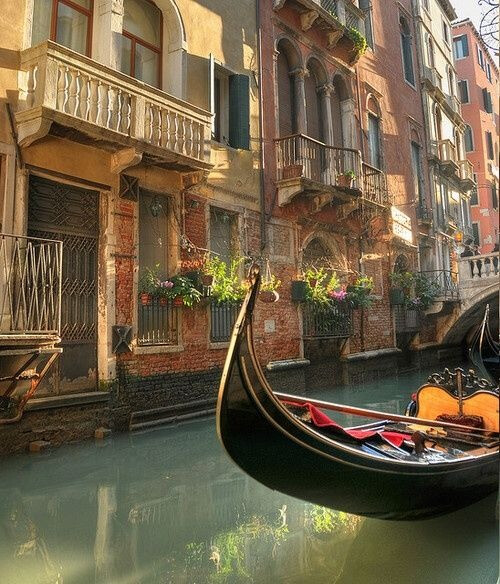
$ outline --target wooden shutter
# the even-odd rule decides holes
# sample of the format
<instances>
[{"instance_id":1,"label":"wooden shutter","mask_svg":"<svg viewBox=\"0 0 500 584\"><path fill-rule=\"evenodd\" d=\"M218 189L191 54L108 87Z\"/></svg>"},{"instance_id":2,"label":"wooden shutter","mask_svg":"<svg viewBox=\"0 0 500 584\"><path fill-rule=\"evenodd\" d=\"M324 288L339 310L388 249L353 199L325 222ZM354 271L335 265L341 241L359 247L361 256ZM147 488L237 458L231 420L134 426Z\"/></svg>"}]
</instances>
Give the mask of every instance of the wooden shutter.
<instances>
[{"instance_id":1,"label":"wooden shutter","mask_svg":"<svg viewBox=\"0 0 500 584\"><path fill-rule=\"evenodd\" d=\"M215 62L213 54L209 53L209 58L208 84L209 109L210 113L215 114L215 89L214 85L215 79ZM212 119L212 136L215 132L215 115Z\"/></svg>"},{"instance_id":2,"label":"wooden shutter","mask_svg":"<svg viewBox=\"0 0 500 584\"><path fill-rule=\"evenodd\" d=\"M290 78L289 69L289 64L285 54L281 53L278 55L277 66L278 89L279 123L279 136L284 137L293 134L293 118L292 114L293 108L293 86Z\"/></svg>"},{"instance_id":3,"label":"wooden shutter","mask_svg":"<svg viewBox=\"0 0 500 584\"><path fill-rule=\"evenodd\" d=\"M232 148L249 149L250 145L249 110L249 79L248 75L237 74L229 76L229 143Z\"/></svg>"}]
</instances>

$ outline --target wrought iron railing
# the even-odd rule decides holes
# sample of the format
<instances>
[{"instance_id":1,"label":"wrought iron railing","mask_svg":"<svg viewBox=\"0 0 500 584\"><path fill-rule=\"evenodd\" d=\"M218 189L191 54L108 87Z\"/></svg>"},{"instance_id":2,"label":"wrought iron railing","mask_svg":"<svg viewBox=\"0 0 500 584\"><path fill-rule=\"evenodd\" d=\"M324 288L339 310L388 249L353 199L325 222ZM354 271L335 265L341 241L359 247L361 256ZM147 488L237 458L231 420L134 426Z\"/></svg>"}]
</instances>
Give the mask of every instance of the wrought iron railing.
<instances>
[{"instance_id":1,"label":"wrought iron railing","mask_svg":"<svg viewBox=\"0 0 500 584\"><path fill-rule=\"evenodd\" d=\"M386 176L384 172L363 162L362 164L363 172L363 198L369 201L380 205L387 206L391 204L387 185Z\"/></svg>"},{"instance_id":2,"label":"wrought iron railing","mask_svg":"<svg viewBox=\"0 0 500 584\"><path fill-rule=\"evenodd\" d=\"M321 7L331 14L336 17L338 17L338 0L321 0Z\"/></svg>"},{"instance_id":3,"label":"wrought iron railing","mask_svg":"<svg viewBox=\"0 0 500 584\"><path fill-rule=\"evenodd\" d=\"M349 338L352 334L352 308L346 303L342 303L332 302L325 305L321 304L305 303L302 310L303 320L303 337L312 339L327 338Z\"/></svg>"},{"instance_id":4,"label":"wrought iron railing","mask_svg":"<svg viewBox=\"0 0 500 584\"><path fill-rule=\"evenodd\" d=\"M429 271L422 271L421 273L431 284L435 284L438 291L438 295L436 300L459 300L460 296L459 294L458 273L448 270L431 270Z\"/></svg>"},{"instance_id":5,"label":"wrought iron railing","mask_svg":"<svg viewBox=\"0 0 500 584\"><path fill-rule=\"evenodd\" d=\"M61 326L61 301L62 245L61 241L4 234L0 234L0 334L59 334Z\"/></svg>"},{"instance_id":6,"label":"wrought iron railing","mask_svg":"<svg viewBox=\"0 0 500 584\"><path fill-rule=\"evenodd\" d=\"M147 304L142 304L139 297L138 314L138 329L137 342L139 346L158 345L177 345L179 341L179 308L173 304L173 300L152 297Z\"/></svg>"},{"instance_id":7,"label":"wrought iron railing","mask_svg":"<svg viewBox=\"0 0 500 584\"><path fill-rule=\"evenodd\" d=\"M278 180L301 177L327 185L342 185L346 173L353 172L355 177L352 186L360 189L361 163L361 156L358 150L347 148L340 148L327 145L319 141L300 134L290 135L276 140Z\"/></svg>"},{"instance_id":8,"label":"wrought iron railing","mask_svg":"<svg viewBox=\"0 0 500 584\"><path fill-rule=\"evenodd\" d=\"M231 336L232 330L240 309L242 303L234 302L220 302L212 301L210 304L210 341L215 343L220 342L228 342Z\"/></svg>"},{"instance_id":9,"label":"wrought iron railing","mask_svg":"<svg viewBox=\"0 0 500 584\"><path fill-rule=\"evenodd\" d=\"M419 309L409 308L405 306L393 306L396 333L406 333L417 332L420 328L421 315Z\"/></svg>"}]
</instances>

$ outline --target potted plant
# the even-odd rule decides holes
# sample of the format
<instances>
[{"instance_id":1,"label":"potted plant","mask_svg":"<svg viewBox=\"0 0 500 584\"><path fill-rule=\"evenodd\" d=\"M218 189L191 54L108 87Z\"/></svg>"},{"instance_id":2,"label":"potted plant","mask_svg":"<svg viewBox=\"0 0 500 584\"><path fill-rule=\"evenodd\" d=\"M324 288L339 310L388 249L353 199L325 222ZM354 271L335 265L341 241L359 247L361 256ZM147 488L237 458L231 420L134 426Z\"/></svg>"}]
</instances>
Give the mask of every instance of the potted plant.
<instances>
[{"instance_id":1,"label":"potted plant","mask_svg":"<svg viewBox=\"0 0 500 584\"><path fill-rule=\"evenodd\" d=\"M160 281L157 288L155 294L159 299L159 304L162 306L167 306L169 298L171 298L171 291L174 285L174 283L170 280L166 280L164 281Z\"/></svg>"},{"instance_id":2,"label":"potted plant","mask_svg":"<svg viewBox=\"0 0 500 584\"><path fill-rule=\"evenodd\" d=\"M335 272L331 275L323 268L310 268L305 272L306 290L306 301L319 305L327 305L332 301L331 293L340 288L340 283ZM311 279L315 285L311 287Z\"/></svg>"},{"instance_id":3,"label":"potted plant","mask_svg":"<svg viewBox=\"0 0 500 584\"><path fill-rule=\"evenodd\" d=\"M260 288L259 297L260 300L265 303L271 303L276 302L280 299L277 290L281 285L281 281L277 279L275 275L271 275L270 279L266 282L262 283Z\"/></svg>"},{"instance_id":4,"label":"potted plant","mask_svg":"<svg viewBox=\"0 0 500 584\"><path fill-rule=\"evenodd\" d=\"M155 295L160 281L159 276L159 271L160 267L158 263L153 268L147 267L144 270L139 280L139 298L142 305L147 305L151 304L153 295Z\"/></svg>"},{"instance_id":5,"label":"potted plant","mask_svg":"<svg viewBox=\"0 0 500 584\"><path fill-rule=\"evenodd\" d=\"M171 278L172 285L169 289L168 296L173 299L174 306L184 306L191 307L201 299L201 293L196 288L191 280L185 276L181 275L178 275Z\"/></svg>"},{"instance_id":6,"label":"potted plant","mask_svg":"<svg viewBox=\"0 0 500 584\"><path fill-rule=\"evenodd\" d=\"M248 284L240 280L240 267L245 258L236 258L232 259L229 265L218 257L215 256L208 259L204 269L207 275L211 275L213 278L210 295L216 302L221 303L225 302L232 303L239 303L244 297L248 288Z\"/></svg>"},{"instance_id":7,"label":"potted plant","mask_svg":"<svg viewBox=\"0 0 500 584\"><path fill-rule=\"evenodd\" d=\"M293 164L287 166L283 168L283 179L299 178L302 176L303 172L303 165L301 164Z\"/></svg>"},{"instance_id":8,"label":"potted plant","mask_svg":"<svg viewBox=\"0 0 500 584\"><path fill-rule=\"evenodd\" d=\"M347 286L347 298L353 308L369 308L373 301L372 293L373 289L373 279L370 277L362 275L357 278L354 283Z\"/></svg>"},{"instance_id":9,"label":"potted plant","mask_svg":"<svg viewBox=\"0 0 500 584\"><path fill-rule=\"evenodd\" d=\"M356 173L352 170L346 170L343 174L339 174L337 178L337 182L338 186L344 187L351 188L353 187L353 183L356 178Z\"/></svg>"},{"instance_id":10,"label":"potted plant","mask_svg":"<svg viewBox=\"0 0 500 584\"><path fill-rule=\"evenodd\" d=\"M390 278L392 286L390 293L390 301L391 305L404 305L407 299L411 297L411 293L415 284L415 276L413 272L405 271L403 272L395 272L390 274Z\"/></svg>"}]
</instances>

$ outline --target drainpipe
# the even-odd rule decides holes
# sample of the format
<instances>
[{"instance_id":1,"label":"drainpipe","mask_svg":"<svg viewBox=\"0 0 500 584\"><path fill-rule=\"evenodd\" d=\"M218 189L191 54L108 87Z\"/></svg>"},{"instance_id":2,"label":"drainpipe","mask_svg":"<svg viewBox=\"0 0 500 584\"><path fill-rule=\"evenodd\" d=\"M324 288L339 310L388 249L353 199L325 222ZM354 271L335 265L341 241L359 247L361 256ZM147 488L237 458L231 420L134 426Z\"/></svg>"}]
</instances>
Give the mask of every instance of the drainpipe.
<instances>
[{"instance_id":1,"label":"drainpipe","mask_svg":"<svg viewBox=\"0 0 500 584\"><path fill-rule=\"evenodd\" d=\"M257 39L258 76L259 126L259 172L260 194L259 198L260 204L260 251L263 252L267 245L266 222L266 206L265 195L264 172L265 157L264 156L264 138L263 134L264 130L263 109L263 79L262 56L262 37L260 11L260 0L256 0L256 17Z\"/></svg>"}]
</instances>

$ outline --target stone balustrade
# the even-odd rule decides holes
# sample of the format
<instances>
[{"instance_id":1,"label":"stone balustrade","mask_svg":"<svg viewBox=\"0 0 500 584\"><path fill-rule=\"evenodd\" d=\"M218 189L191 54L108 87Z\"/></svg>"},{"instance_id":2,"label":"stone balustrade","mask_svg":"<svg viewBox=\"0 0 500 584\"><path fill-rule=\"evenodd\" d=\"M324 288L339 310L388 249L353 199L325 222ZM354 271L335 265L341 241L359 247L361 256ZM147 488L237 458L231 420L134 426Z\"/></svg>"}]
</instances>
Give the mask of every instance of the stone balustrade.
<instances>
[{"instance_id":1,"label":"stone balustrade","mask_svg":"<svg viewBox=\"0 0 500 584\"><path fill-rule=\"evenodd\" d=\"M118 147L134 147L164 164L170 162L175 165L196 169L204 169L210 166L210 152L211 114L193 105L52 42L49 41L22 52L21 67L25 74L25 86L20 95L20 108L16 115L20 143L26 145L47 134L52 123Z\"/></svg>"},{"instance_id":2,"label":"stone balustrade","mask_svg":"<svg viewBox=\"0 0 500 584\"><path fill-rule=\"evenodd\" d=\"M499 282L499 252L492 252L492 253L460 258L459 263L459 270L460 288L477 288L489 286Z\"/></svg>"}]
</instances>

